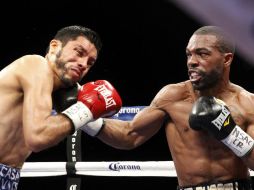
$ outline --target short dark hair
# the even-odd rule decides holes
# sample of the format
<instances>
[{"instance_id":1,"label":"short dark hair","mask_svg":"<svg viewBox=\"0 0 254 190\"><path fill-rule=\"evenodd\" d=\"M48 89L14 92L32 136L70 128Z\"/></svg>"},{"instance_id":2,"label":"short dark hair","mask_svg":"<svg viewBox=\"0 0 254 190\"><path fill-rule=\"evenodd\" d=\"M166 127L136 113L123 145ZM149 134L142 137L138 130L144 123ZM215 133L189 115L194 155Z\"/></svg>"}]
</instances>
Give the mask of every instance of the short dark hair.
<instances>
[{"instance_id":1,"label":"short dark hair","mask_svg":"<svg viewBox=\"0 0 254 190\"><path fill-rule=\"evenodd\" d=\"M74 40L78 37L80 36L84 36L87 39L92 43L94 44L97 50L97 54L99 54L100 50L101 50L102 44L100 36L96 32L89 28L83 26L75 25L71 25L73 26L69 26L59 29L61 30L58 30L54 37L54 39L61 41L63 46L65 46L70 40Z\"/></svg>"},{"instance_id":2,"label":"short dark hair","mask_svg":"<svg viewBox=\"0 0 254 190\"><path fill-rule=\"evenodd\" d=\"M217 38L218 42L218 47L219 51L223 53L227 53L229 52L234 54L235 52L235 44L234 40L230 37L230 35L221 28L217 26L204 26L196 30L193 34L198 35L213 35Z\"/></svg>"}]
</instances>

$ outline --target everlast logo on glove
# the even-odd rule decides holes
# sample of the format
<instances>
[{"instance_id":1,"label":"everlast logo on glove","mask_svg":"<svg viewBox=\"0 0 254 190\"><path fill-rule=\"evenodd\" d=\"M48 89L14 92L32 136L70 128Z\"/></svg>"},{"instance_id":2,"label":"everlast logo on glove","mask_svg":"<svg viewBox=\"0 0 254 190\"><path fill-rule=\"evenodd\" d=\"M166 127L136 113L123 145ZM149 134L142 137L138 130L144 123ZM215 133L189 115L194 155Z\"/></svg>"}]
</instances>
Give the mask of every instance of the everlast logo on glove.
<instances>
[{"instance_id":1,"label":"everlast logo on glove","mask_svg":"<svg viewBox=\"0 0 254 190\"><path fill-rule=\"evenodd\" d=\"M228 117L230 114L229 110L224 106L222 104L222 107L220 115L214 120L212 122L220 131L221 129L221 127L224 126L224 127L228 125L230 121Z\"/></svg>"},{"instance_id":2,"label":"everlast logo on glove","mask_svg":"<svg viewBox=\"0 0 254 190\"><path fill-rule=\"evenodd\" d=\"M111 91L107 89L105 85L102 85L98 86L98 87L93 90L95 90L99 92L100 92L100 93L103 97L105 101L106 105L106 109L107 109L112 106L116 105L116 103L113 98L112 96L112 92Z\"/></svg>"},{"instance_id":3,"label":"everlast logo on glove","mask_svg":"<svg viewBox=\"0 0 254 190\"><path fill-rule=\"evenodd\" d=\"M102 80L98 80L96 81L87 83L80 87L78 91L77 98L77 102L62 112L65 115L72 121L75 131L82 127L87 127L86 124L94 121L99 118L106 117L110 117L119 111L122 105L121 99L118 93L112 85L108 81ZM102 127L103 122L99 122Z\"/></svg>"}]
</instances>

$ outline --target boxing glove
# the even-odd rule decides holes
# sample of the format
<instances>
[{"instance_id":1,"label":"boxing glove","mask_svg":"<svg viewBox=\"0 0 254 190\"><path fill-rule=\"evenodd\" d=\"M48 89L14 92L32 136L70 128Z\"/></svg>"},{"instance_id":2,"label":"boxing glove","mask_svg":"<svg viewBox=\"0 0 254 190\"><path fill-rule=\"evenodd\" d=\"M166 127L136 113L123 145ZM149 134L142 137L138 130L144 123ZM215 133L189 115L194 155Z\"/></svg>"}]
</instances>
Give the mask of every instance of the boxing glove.
<instances>
[{"instance_id":1,"label":"boxing glove","mask_svg":"<svg viewBox=\"0 0 254 190\"><path fill-rule=\"evenodd\" d=\"M229 109L223 101L214 97L210 96L202 96L194 103L193 107L189 116L189 124L192 129L197 130L203 129L216 138L222 142L232 150L237 156L242 157L246 155L253 149L254 143L253 139L238 126L236 124L233 119Z\"/></svg>"},{"instance_id":2,"label":"boxing glove","mask_svg":"<svg viewBox=\"0 0 254 190\"><path fill-rule=\"evenodd\" d=\"M77 130L81 128L85 128L87 123L93 121L101 117L109 117L115 114L121 109L122 103L120 96L116 90L108 81L104 80L99 80L87 83L80 87L77 94L77 102L66 109L62 113L69 117L73 123L75 130ZM102 126L103 120L99 119L101 124L98 128L92 130L92 137L99 131Z\"/></svg>"},{"instance_id":3,"label":"boxing glove","mask_svg":"<svg viewBox=\"0 0 254 190\"><path fill-rule=\"evenodd\" d=\"M58 113L62 112L70 106L77 102L78 88L79 84L77 82L74 86L66 88L62 88L57 90L52 93L53 109Z\"/></svg>"}]
</instances>

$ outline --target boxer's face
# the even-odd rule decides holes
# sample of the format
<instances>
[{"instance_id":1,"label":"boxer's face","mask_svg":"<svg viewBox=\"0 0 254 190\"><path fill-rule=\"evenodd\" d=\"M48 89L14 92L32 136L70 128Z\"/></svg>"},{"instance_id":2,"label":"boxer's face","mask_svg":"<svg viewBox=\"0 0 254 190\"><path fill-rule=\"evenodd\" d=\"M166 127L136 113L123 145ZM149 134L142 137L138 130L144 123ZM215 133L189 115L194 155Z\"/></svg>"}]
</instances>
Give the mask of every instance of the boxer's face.
<instances>
[{"instance_id":1,"label":"boxer's face","mask_svg":"<svg viewBox=\"0 0 254 190\"><path fill-rule=\"evenodd\" d=\"M215 86L222 79L224 72L224 55L218 50L217 46L217 40L215 36L211 35L193 35L190 39L186 49L187 59L187 64L189 77L195 90L202 90L210 88Z\"/></svg>"},{"instance_id":2,"label":"boxer's face","mask_svg":"<svg viewBox=\"0 0 254 190\"><path fill-rule=\"evenodd\" d=\"M66 86L70 86L81 80L84 77L94 64L97 58L97 50L94 45L88 40L84 37L78 37L76 40L70 41L56 53L56 61L55 59L56 66L58 70L59 76L62 81Z\"/></svg>"}]
</instances>

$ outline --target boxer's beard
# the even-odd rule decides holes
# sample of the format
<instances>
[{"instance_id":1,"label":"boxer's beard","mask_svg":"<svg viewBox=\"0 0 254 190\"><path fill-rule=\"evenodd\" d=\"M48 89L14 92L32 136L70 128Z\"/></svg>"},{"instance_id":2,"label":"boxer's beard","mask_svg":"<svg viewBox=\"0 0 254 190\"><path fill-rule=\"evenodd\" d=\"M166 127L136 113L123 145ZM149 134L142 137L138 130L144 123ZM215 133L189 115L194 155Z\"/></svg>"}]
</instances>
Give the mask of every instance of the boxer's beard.
<instances>
[{"instance_id":1,"label":"boxer's beard","mask_svg":"<svg viewBox=\"0 0 254 190\"><path fill-rule=\"evenodd\" d=\"M201 70L199 74L203 77L202 78L198 83L192 83L194 89L197 90L205 90L211 88L215 86L222 80L223 72L223 68L222 68L219 66L213 70L208 73L206 73L202 71Z\"/></svg>"},{"instance_id":2,"label":"boxer's beard","mask_svg":"<svg viewBox=\"0 0 254 190\"><path fill-rule=\"evenodd\" d=\"M56 55L56 66L60 71L60 76L59 74L60 79L65 85L66 87L70 87L74 85L76 83L74 82L70 79L71 78L66 77L67 71L68 73L68 68L66 66L67 62L63 60L60 58L62 53L62 50L60 50Z\"/></svg>"}]
</instances>

